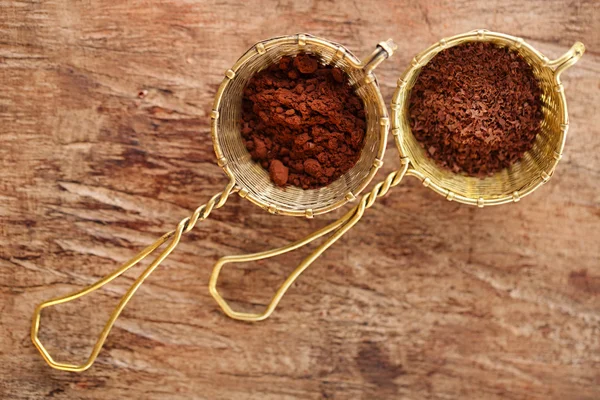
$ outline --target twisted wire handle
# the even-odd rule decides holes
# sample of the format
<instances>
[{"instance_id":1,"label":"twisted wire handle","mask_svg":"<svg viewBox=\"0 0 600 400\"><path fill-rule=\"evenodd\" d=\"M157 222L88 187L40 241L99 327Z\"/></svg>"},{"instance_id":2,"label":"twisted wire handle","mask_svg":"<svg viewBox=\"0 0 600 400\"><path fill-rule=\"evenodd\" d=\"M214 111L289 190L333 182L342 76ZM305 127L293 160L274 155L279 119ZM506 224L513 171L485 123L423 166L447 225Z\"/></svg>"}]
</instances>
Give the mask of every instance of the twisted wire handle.
<instances>
[{"instance_id":1,"label":"twisted wire handle","mask_svg":"<svg viewBox=\"0 0 600 400\"><path fill-rule=\"evenodd\" d=\"M37 306L34 312L31 330L31 340L46 362L53 368L60 370L78 372L87 370L95 361L109 333L120 314L137 290L145 280L177 246L183 234L191 231L198 222L206 219L213 210L223 206L231 193L236 191L234 178L230 171L226 170L230 180L224 191L216 194L206 203L195 209L191 216L185 218L179 222L176 229L167 233L116 270L93 284L77 292L46 301ZM124 295L110 316L99 336L87 361L82 364L63 363L55 361L41 342L38 335L40 323L41 313L44 308L73 301L94 291L107 284L143 260L169 240L171 239L167 246L151 263L134 282Z\"/></svg>"},{"instance_id":2,"label":"twisted wire handle","mask_svg":"<svg viewBox=\"0 0 600 400\"><path fill-rule=\"evenodd\" d=\"M385 179L374 186L372 190L361 198L361 204L364 204L364 209L370 208L375 202L377 198L385 196L391 188L397 186L402 180L406 173L408 169L409 163L408 158L402 158L402 168L391 173L387 175Z\"/></svg>"},{"instance_id":3,"label":"twisted wire handle","mask_svg":"<svg viewBox=\"0 0 600 400\"><path fill-rule=\"evenodd\" d=\"M43 302L37 306L34 312L31 330L31 340L46 362L54 369L77 372L86 371L94 363L118 317L146 278L167 258L179 243L182 235L191 231L197 223L207 218L213 210L222 207L230 195L236 191L235 179L229 170L225 170L231 180L223 192L215 194L207 203L195 209L192 214L179 222L175 230L168 232L119 268L95 283L77 292ZM287 290L309 265L359 221L365 210L373 205L378 197L382 197L393 187L400 183L408 168L408 163L403 158L403 168L393 172L360 199L360 203L338 220L301 240L280 248L254 254L222 257L214 266L209 285L210 292L226 314L233 319L249 321L260 321L270 316ZM61 363L54 360L39 339L39 332L41 313L44 308L76 300L106 285L149 256L169 240L168 245L139 276L123 296L111 314L99 336L87 361L82 364ZM220 295L216 287L221 269L226 263L251 261L268 258L295 250L315 240L332 232L334 233L307 257L302 262L292 273L280 287L264 312L260 314L251 314L234 311Z\"/></svg>"},{"instance_id":4,"label":"twisted wire handle","mask_svg":"<svg viewBox=\"0 0 600 400\"><path fill-rule=\"evenodd\" d=\"M286 292L300 275L327 249L356 224L363 215L365 210L371 207L379 197L386 195L391 188L398 185L406 174L409 166L409 158L402 158L402 167L386 176L384 180L375 185L371 191L361 197L359 204L352 209L338 220L298 241L282 247L262 252L250 254L221 257L214 266L209 283L209 289L211 294L226 315L233 319L254 322L261 321L269 317L273 312ZM304 259L286 279L276 292L263 312L259 313L252 313L240 312L233 310L227 301L222 297L217 288L218 279L224 265L230 263L240 263L261 260L293 251L313 241L330 233L333 234Z\"/></svg>"}]
</instances>

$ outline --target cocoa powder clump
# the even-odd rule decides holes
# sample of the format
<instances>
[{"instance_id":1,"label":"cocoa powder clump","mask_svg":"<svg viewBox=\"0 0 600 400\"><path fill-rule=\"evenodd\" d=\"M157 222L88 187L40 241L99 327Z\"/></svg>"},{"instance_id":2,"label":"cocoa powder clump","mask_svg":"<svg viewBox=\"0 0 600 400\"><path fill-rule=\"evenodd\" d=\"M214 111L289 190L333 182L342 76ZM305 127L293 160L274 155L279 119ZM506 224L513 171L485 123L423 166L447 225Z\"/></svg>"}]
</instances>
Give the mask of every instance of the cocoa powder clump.
<instances>
[{"instance_id":1,"label":"cocoa powder clump","mask_svg":"<svg viewBox=\"0 0 600 400\"><path fill-rule=\"evenodd\" d=\"M441 51L422 69L411 92L409 109L411 131L428 155L439 164L455 172L482 177L490 175L511 165L522 157L524 153L532 148L536 135L540 132L543 115L542 111L541 90L530 65L516 52L488 43L467 43Z\"/></svg>"},{"instance_id":2,"label":"cocoa powder clump","mask_svg":"<svg viewBox=\"0 0 600 400\"><path fill-rule=\"evenodd\" d=\"M293 185L306 189L323 187L333 182L355 165L363 148L366 126L364 107L360 99L349 85L347 75L338 68L321 65L316 57L305 53L294 57L283 57L279 62L256 74L250 80L243 91L241 133L251 157L268 170L272 181L279 186Z\"/></svg>"},{"instance_id":3,"label":"cocoa powder clump","mask_svg":"<svg viewBox=\"0 0 600 400\"><path fill-rule=\"evenodd\" d=\"M269 169L270 175L273 182L278 185L281 186L285 185L287 182L289 174L289 168L284 165L281 161L275 159L271 161Z\"/></svg>"}]
</instances>

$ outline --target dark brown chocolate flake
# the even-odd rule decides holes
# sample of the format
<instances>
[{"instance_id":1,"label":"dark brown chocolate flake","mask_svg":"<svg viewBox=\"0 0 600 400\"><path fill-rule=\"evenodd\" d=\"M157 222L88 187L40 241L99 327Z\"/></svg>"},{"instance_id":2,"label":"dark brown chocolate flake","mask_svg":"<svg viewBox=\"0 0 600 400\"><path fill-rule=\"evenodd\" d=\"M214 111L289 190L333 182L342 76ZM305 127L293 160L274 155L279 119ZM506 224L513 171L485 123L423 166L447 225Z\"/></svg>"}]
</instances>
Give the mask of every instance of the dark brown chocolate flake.
<instances>
[{"instance_id":1,"label":"dark brown chocolate flake","mask_svg":"<svg viewBox=\"0 0 600 400\"><path fill-rule=\"evenodd\" d=\"M542 111L541 90L532 69L522 57L515 52L489 43L467 43L441 51L422 69L411 92L409 111L412 133L433 160L455 172L484 177L512 165L526 152L532 148L536 135L540 132L543 115Z\"/></svg>"}]
</instances>

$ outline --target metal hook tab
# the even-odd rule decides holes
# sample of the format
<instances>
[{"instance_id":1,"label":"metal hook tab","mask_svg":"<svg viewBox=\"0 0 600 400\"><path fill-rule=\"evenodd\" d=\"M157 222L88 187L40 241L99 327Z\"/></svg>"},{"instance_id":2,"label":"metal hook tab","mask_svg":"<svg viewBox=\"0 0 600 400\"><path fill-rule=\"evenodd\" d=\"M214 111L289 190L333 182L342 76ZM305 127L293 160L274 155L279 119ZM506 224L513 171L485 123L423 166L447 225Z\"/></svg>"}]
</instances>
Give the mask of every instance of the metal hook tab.
<instances>
[{"instance_id":1,"label":"metal hook tab","mask_svg":"<svg viewBox=\"0 0 600 400\"><path fill-rule=\"evenodd\" d=\"M555 78L557 82L561 82L559 78L561 73L573 65L581 58L585 51L585 45L580 42L576 42L567 52L560 57L548 63L549 67L555 70Z\"/></svg>"},{"instance_id":2,"label":"metal hook tab","mask_svg":"<svg viewBox=\"0 0 600 400\"><path fill-rule=\"evenodd\" d=\"M381 42L377 45L377 47L371 55L367 58L363 64L364 66L363 68L366 74L368 74L374 70L381 62L390 57L397 48L397 46L392 39L388 39L387 41Z\"/></svg>"}]
</instances>

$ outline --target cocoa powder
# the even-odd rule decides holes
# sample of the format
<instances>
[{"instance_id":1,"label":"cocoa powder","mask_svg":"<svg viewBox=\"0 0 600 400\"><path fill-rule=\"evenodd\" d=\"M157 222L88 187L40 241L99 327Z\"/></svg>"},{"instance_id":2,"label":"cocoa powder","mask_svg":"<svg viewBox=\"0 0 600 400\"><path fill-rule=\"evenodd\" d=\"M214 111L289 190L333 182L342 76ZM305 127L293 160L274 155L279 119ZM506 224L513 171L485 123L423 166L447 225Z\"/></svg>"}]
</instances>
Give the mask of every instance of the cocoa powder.
<instances>
[{"instance_id":1,"label":"cocoa powder","mask_svg":"<svg viewBox=\"0 0 600 400\"><path fill-rule=\"evenodd\" d=\"M516 52L488 43L466 43L442 51L423 67L412 89L409 108L411 131L432 159L455 172L484 177L507 167L521 158L524 153L532 148L536 135L541 131L542 111L541 90L530 65Z\"/></svg>"},{"instance_id":2,"label":"cocoa powder","mask_svg":"<svg viewBox=\"0 0 600 400\"><path fill-rule=\"evenodd\" d=\"M279 62L256 74L250 79L243 92L241 132L252 158L268 170L272 181L279 186L290 184L306 189L323 187L333 182L355 165L363 147L366 128L364 107L360 99L349 86L347 75L338 68L321 65L316 57L305 53L294 57L283 57Z\"/></svg>"}]
</instances>

